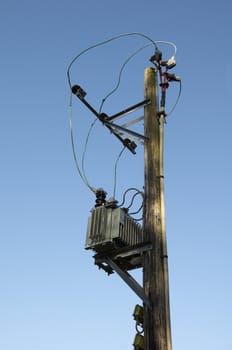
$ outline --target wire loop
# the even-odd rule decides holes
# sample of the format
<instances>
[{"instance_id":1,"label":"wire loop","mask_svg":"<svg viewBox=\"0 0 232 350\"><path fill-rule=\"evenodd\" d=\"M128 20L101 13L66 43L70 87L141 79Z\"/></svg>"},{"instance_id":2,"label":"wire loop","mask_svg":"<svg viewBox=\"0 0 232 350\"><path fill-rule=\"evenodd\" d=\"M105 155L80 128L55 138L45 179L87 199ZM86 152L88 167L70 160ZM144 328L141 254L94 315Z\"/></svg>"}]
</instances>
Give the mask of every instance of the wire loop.
<instances>
[{"instance_id":1,"label":"wire loop","mask_svg":"<svg viewBox=\"0 0 232 350\"><path fill-rule=\"evenodd\" d=\"M93 49L98 47L109 43L115 40L127 37L134 36L139 36L147 40L148 43L139 48L130 55L125 61L121 67L118 75L118 79L116 84L114 88L104 97L102 99L99 110L99 114L101 113L103 106L108 98L116 92L120 85L121 81L122 74L126 66L132 58L136 56L140 52L146 48L153 45L155 49L159 49L158 48L157 44L164 44L172 46L174 50L174 53L171 58L175 57L177 50L176 46L174 43L167 41L154 41L148 36L138 32L131 32L117 35L108 39L95 44L83 50L78 54L74 57L68 66L67 71L68 82L70 89L72 89L71 76L71 69L74 63L84 54ZM87 150L89 139L91 135L92 131L97 119L92 122L88 131L87 134L82 155L81 170L78 162L74 140L73 128L72 119L72 94L70 100L70 116L69 120L72 149L74 159L77 170L82 180L90 190L94 193L96 193L96 188L91 185L88 180L85 171L85 158ZM116 193L117 173L117 168L119 160L120 159L125 148L120 152L115 162L114 171L114 187L113 192L114 198ZM138 191L132 198L131 203L127 209L129 209L133 204L134 199L139 193L143 196L142 192L136 189L131 188L126 191L123 196L123 202L120 206L124 205L126 193L132 189ZM180 83L179 93L174 105L166 116L168 116L172 113L176 106L180 98L181 92L181 81ZM132 215L136 214L142 209L143 205L135 212L130 214Z\"/></svg>"}]
</instances>

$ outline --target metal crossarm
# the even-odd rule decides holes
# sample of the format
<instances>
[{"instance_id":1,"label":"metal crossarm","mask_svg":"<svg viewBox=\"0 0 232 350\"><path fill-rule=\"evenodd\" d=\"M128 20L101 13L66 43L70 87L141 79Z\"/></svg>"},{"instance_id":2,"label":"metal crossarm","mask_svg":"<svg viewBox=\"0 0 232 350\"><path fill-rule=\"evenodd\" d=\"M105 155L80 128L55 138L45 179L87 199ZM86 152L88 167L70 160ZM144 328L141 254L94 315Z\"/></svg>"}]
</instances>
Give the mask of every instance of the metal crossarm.
<instances>
[{"instance_id":1,"label":"metal crossarm","mask_svg":"<svg viewBox=\"0 0 232 350\"><path fill-rule=\"evenodd\" d=\"M144 141L149 139L147 137L131 130L127 129L126 127L115 124L110 121L120 118L134 111L151 103L150 99L147 99L132 106L110 117L104 113L99 113L85 100L86 92L78 85L74 85L72 88L72 93L76 95L85 106L110 130L111 134L112 132L120 141L120 142L134 154L136 153L135 150L137 146L135 142L128 137L124 139L120 135L117 130L121 130L128 134L132 135Z\"/></svg>"}]
</instances>

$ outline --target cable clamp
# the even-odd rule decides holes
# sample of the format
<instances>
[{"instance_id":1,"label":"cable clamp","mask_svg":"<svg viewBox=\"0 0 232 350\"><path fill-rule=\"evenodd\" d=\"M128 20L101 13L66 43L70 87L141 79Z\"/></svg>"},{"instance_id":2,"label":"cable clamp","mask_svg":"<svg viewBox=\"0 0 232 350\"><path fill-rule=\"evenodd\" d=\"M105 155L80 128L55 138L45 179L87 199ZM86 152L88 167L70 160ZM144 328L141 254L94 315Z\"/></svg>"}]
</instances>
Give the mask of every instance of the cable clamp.
<instances>
[{"instance_id":1,"label":"cable clamp","mask_svg":"<svg viewBox=\"0 0 232 350\"><path fill-rule=\"evenodd\" d=\"M159 111L158 114L158 118L160 118L162 114L164 117L164 118L168 115L164 112L166 111Z\"/></svg>"},{"instance_id":2,"label":"cable clamp","mask_svg":"<svg viewBox=\"0 0 232 350\"><path fill-rule=\"evenodd\" d=\"M103 113L99 114L99 120L104 124L107 120L109 118L107 114L106 113Z\"/></svg>"}]
</instances>

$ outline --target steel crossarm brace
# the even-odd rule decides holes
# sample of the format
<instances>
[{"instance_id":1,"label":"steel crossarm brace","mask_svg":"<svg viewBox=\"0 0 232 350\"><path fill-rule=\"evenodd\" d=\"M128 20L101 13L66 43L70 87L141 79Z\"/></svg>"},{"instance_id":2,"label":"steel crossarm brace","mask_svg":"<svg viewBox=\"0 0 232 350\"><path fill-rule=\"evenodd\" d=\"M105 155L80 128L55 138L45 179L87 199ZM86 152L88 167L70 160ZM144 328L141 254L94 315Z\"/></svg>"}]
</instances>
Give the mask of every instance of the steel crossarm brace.
<instances>
[{"instance_id":1,"label":"steel crossarm brace","mask_svg":"<svg viewBox=\"0 0 232 350\"><path fill-rule=\"evenodd\" d=\"M103 121L104 124L120 130L124 131L124 132L132 135L141 139L148 141L150 139L145 136L133 131L126 128L117 124L112 123L108 120L111 118L108 118Z\"/></svg>"},{"instance_id":2,"label":"steel crossarm brace","mask_svg":"<svg viewBox=\"0 0 232 350\"><path fill-rule=\"evenodd\" d=\"M140 116L142 117L139 117L128 122L120 126L127 128L127 127L136 123L139 122L144 119L144 116Z\"/></svg>"},{"instance_id":3,"label":"steel crossarm brace","mask_svg":"<svg viewBox=\"0 0 232 350\"><path fill-rule=\"evenodd\" d=\"M148 138L133 131L127 129L127 128L111 123L110 120L113 118L111 117L107 117L106 114L104 119L103 120L97 111L83 98L81 98L78 96L77 96L90 111L104 124L108 127L108 129L116 135L114 132L113 128L115 128L123 131L139 138L141 138L144 140L148 140ZM117 136L122 143L123 141L123 139ZM139 104L143 103L148 100L146 100L142 102ZM148 101L150 101L149 99Z\"/></svg>"},{"instance_id":4,"label":"steel crossarm brace","mask_svg":"<svg viewBox=\"0 0 232 350\"><path fill-rule=\"evenodd\" d=\"M145 304L150 308L151 306L150 301L145 294L143 289L140 285L128 272L123 270L112 260L108 257L105 257L105 260L110 266L124 281L137 295L138 297L142 299Z\"/></svg>"},{"instance_id":5,"label":"steel crossarm brace","mask_svg":"<svg viewBox=\"0 0 232 350\"><path fill-rule=\"evenodd\" d=\"M126 147L134 154L136 153L135 150L136 145L132 145L130 141L128 139L124 140L114 129L115 128L119 129L136 137L141 138L144 140L148 140L148 138L133 131L127 129L118 125L112 123L109 121L119 117L120 117L137 109L150 103L149 99L145 100L122 111L111 117L108 117L108 115L103 113L99 114L85 99L84 97L86 94L79 85L75 85L72 87L72 91L89 110L110 130L111 134L112 133L122 142L125 147Z\"/></svg>"},{"instance_id":6,"label":"steel crossarm brace","mask_svg":"<svg viewBox=\"0 0 232 350\"><path fill-rule=\"evenodd\" d=\"M77 93L76 94L76 89L72 89L72 91L89 110L110 130L110 132L114 134L123 144L126 147L134 154L135 154L135 151L133 147L130 147L130 143L129 145L120 135L118 135L110 124L111 123L107 124L106 125L105 121L107 117L105 114L103 119L101 115L85 100L83 96L82 96Z\"/></svg>"},{"instance_id":7,"label":"steel crossarm brace","mask_svg":"<svg viewBox=\"0 0 232 350\"><path fill-rule=\"evenodd\" d=\"M127 108L128 109L123 110L112 116L107 119L110 121L112 121L122 117L125 115L130 113L138 109L151 103L150 99L146 99L146 100L140 102L132 106Z\"/></svg>"}]
</instances>

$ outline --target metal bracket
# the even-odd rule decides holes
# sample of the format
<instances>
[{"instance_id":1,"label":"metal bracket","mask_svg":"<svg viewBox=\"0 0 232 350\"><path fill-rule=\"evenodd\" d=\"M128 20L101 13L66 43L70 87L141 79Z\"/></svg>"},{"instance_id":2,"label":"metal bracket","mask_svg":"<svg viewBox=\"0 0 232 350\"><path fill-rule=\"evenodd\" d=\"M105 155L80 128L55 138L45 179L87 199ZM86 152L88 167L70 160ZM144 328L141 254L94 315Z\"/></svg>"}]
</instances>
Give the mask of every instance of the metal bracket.
<instances>
[{"instance_id":1,"label":"metal bracket","mask_svg":"<svg viewBox=\"0 0 232 350\"><path fill-rule=\"evenodd\" d=\"M152 247L151 243L147 242L147 243L142 244L138 246L134 246L129 248L127 246L126 249L122 249L117 251L116 254L110 255L109 253L110 258L117 259L122 258L126 258L137 255L142 255L143 253L152 249Z\"/></svg>"},{"instance_id":2,"label":"metal bracket","mask_svg":"<svg viewBox=\"0 0 232 350\"><path fill-rule=\"evenodd\" d=\"M105 260L113 270L118 273L118 274L131 289L136 293L139 298L141 298L148 308L151 308L151 304L149 299L145 294L143 289L140 285L128 272L123 270L112 260L108 257L106 257Z\"/></svg>"},{"instance_id":3,"label":"metal bracket","mask_svg":"<svg viewBox=\"0 0 232 350\"><path fill-rule=\"evenodd\" d=\"M103 123L112 127L116 129L121 130L136 137L140 138L147 141L149 140L149 138L145 136L131 130L130 130L123 126L121 126L117 124L112 123L108 120L111 118L106 118L108 119L103 120Z\"/></svg>"},{"instance_id":4,"label":"metal bracket","mask_svg":"<svg viewBox=\"0 0 232 350\"><path fill-rule=\"evenodd\" d=\"M140 102L134 105L127 108L128 109L123 110L116 114L110 117L109 116L109 121L115 120L120 118L132 112L151 103L150 99L146 99L146 100Z\"/></svg>"},{"instance_id":5,"label":"metal bracket","mask_svg":"<svg viewBox=\"0 0 232 350\"><path fill-rule=\"evenodd\" d=\"M145 294L143 289L137 281L128 273L127 268L131 263L127 264L130 260L130 258L135 258L139 256L142 258L143 253L152 249L151 243L148 242L140 246L136 246L129 248L124 246L120 251L120 249L115 252L108 252L107 256L99 253L94 256L95 260L95 264L100 268L104 270L109 275L114 273L114 270L118 274L131 289L136 293L138 297L142 299L145 304L150 308L150 300ZM135 268L142 267L141 261Z\"/></svg>"},{"instance_id":6,"label":"metal bracket","mask_svg":"<svg viewBox=\"0 0 232 350\"><path fill-rule=\"evenodd\" d=\"M101 121L123 144L126 147L135 155L135 149L137 145L134 142L127 138L125 139L122 138L117 130L121 130L128 134L130 134L142 140L146 141L149 139L145 136L140 134L126 128L126 127L122 126L112 123L112 121L122 117L127 114L132 112L151 103L150 99L147 99L136 104L112 116L111 117L104 113L99 113L85 100L86 92L78 85L74 85L71 90L73 94L75 94L86 107Z\"/></svg>"}]
</instances>

